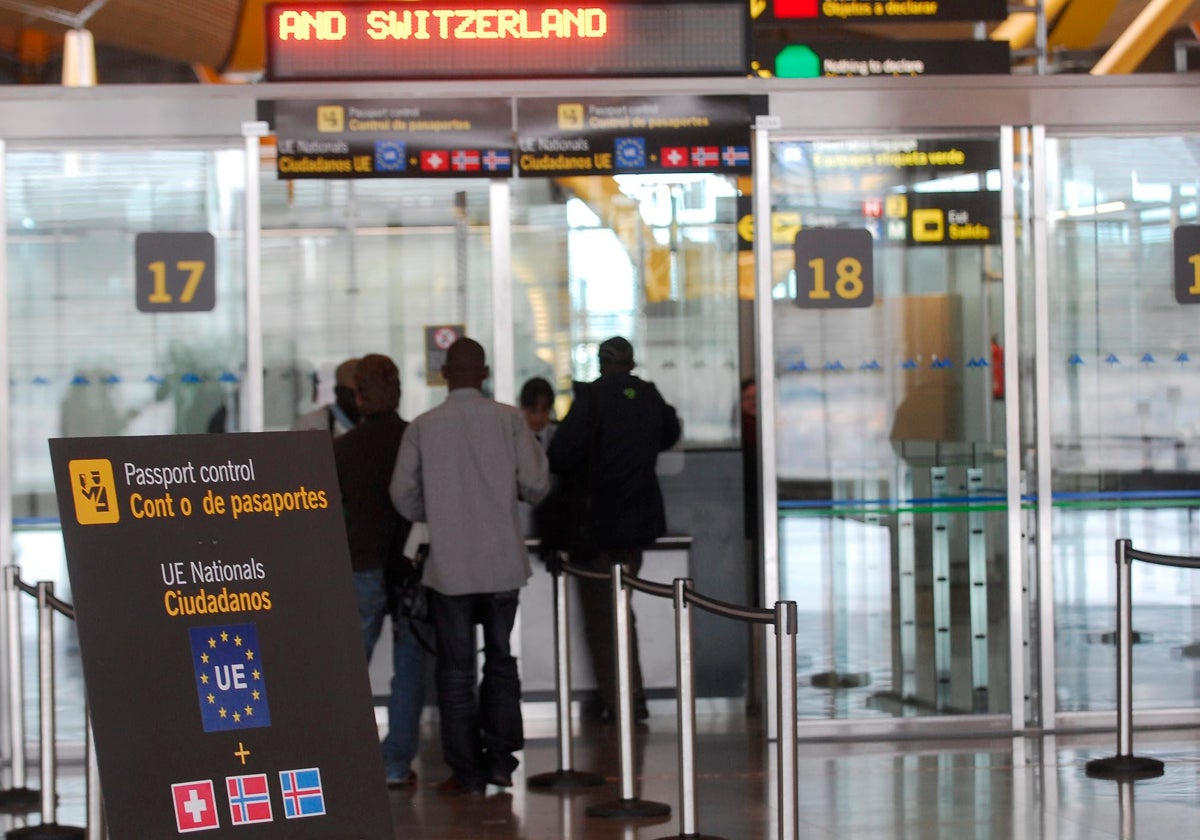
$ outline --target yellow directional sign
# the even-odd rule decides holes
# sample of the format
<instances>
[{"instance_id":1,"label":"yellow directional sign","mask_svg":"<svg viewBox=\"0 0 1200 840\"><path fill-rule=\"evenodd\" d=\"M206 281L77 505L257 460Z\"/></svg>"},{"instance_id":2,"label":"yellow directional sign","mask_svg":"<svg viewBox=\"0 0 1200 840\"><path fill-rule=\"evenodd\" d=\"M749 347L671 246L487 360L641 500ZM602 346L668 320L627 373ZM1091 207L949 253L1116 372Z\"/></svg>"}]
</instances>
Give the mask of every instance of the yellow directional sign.
<instances>
[{"instance_id":1,"label":"yellow directional sign","mask_svg":"<svg viewBox=\"0 0 1200 840\"><path fill-rule=\"evenodd\" d=\"M772 213L772 244L792 245L797 234L801 229L801 217L799 212L785 211Z\"/></svg>"},{"instance_id":2,"label":"yellow directional sign","mask_svg":"<svg viewBox=\"0 0 1200 840\"><path fill-rule=\"evenodd\" d=\"M738 219L737 225L737 231L740 239L749 242L753 242L754 236L754 220L752 215L747 214Z\"/></svg>"}]
</instances>

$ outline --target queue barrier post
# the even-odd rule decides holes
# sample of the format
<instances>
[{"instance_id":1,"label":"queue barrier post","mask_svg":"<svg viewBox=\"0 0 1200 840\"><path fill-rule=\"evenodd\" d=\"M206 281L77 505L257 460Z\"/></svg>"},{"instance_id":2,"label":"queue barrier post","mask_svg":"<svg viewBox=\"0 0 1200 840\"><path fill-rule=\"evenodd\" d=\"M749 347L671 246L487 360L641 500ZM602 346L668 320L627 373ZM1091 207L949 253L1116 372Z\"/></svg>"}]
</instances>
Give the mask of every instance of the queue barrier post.
<instances>
[{"instance_id":1,"label":"queue barrier post","mask_svg":"<svg viewBox=\"0 0 1200 840\"><path fill-rule=\"evenodd\" d=\"M23 655L21 637L21 591L18 566L13 565L5 566L3 595L5 603L7 654L6 658L7 672L5 678L8 694L9 722L9 735L12 748L11 771L11 788L0 791L0 811L7 813L25 813L36 809L40 801L40 793L27 787L27 759L25 746L23 666Z\"/></svg>"},{"instance_id":2,"label":"queue barrier post","mask_svg":"<svg viewBox=\"0 0 1200 840\"><path fill-rule=\"evenodd\" d=\"M777 701L777 768L778 840L795 840L798 836L797 719L796 644L798 631L796 602L776 602L775 610Z\"/></svg>"},{"instance_id":3,"label":"queue barrier post","mask_svg":"<svg viewBox=\"0 0 1200 840\"><path fill-rule=\"evenodd\" d=\"M42 823L11 830L5 835L10 840L23 840L30 837L39 840L84 840L85 828L57 825L55 680L54 673L54 615L58 610L73 616L72 608L54 597L54 584L50 581L38 581L35 589L38 606L38 653L40 732L41 804Z\"/></svg>"},{"instance_id":4,"label":"queue barrier post","mask_svg":"<svg viewBox=\"0 0 1200 840\"><path fill-rule=\"evenodd\" d=\"M676 840L681 837L690 840L725 840L717 836L699 834L696 827L697 823L695 793L695 707L691 609L686 596L693 586L692 579L676 578L673 584L673 599L675 611L676 643L677 707L679 737L680 833L661 840Z\"/></svg>"},{"instance_id":5,"label":"queue barrier post","mask_svg":"<svg viewBox=\"0 0 1200 840\"><path fill-rule=\"evenodd\" d=\"M547 563L553 579L553 606L557 734L559 753L557 770L532 776L527 781L528 786L543 788L565 788L595 786L603 784L604 779L599 774L573 770L571 710L571 672L569 638L569 596L567 588L567 576L562 568L561 558L554 558L555 562Z\"/></svg>"},{"instance_id":6,"label":"queue barrier post","mask_svg":"<svg viewBox=\"0 0 1200 840\"><path fill-rule=\"evenodd\" d=\"M1131 563L1133 559L1142 559L1166 565L1200 565L1200 561L1187 562L1186 558L1174 558L1134 551L1130 539L1117 539L1115 553L1117 568L1117 637L1116 641L1118 740L1116 755L1089 761L1086 765L1086 774L1091 777L1121 780L1158 777L1164 774L1164 762L1153 758L1133 755L1132 716L1132 641L1131 620L1132 606L1131 583Z\"/></svg>"},{"instance_id":7,"label":"queue barrier post","mask_svg":"<svg viewBox=\"0 0 1200 840\"><path fill-rule=\"evenodd\" d=\"M669 816L671 807L665 803L640 799L636 794L633 767L633 731L629 634L629 594L623 582L624 572L621 564L613 563L610 570L617 672L617 698L620 770L620 798L588 806L585 813L592 817L636 819Z\"/></svg>"}]
</instances>

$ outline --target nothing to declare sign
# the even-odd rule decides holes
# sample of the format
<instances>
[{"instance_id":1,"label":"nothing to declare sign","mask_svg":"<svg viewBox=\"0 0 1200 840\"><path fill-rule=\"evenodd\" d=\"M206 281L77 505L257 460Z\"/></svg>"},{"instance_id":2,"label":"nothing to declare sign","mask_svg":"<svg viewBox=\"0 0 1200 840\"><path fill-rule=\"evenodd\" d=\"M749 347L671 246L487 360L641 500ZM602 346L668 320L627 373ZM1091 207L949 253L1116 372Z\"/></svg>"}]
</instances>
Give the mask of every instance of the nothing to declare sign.
<instances>
[{"instance_id":1,"label":"nothing to declare sign","mask_svg":"<svg viewBox=\"0 0 1200 840\"><path fill-rule=\"evenodd\" d=\"M166 838L198 831L206 837L311 838L389 840L394 837L353 590L338 484L326 431L257 434L56 439L50 445L89 706L110 834L114 837Z\"/></svg>"},{"instance_id":2,"label":"nothing to declare sign","mask_svg":"<svg viewBox=\"0 0 1200 840\"><path fill-rule=\"evenodd\" d=\"M510 177L512 170L512 107L508 99L329 100L319 101L281 100L261 105L277 133L277 173L281 179L316 178L417 178Z\"/></svg>"}]
</instances>

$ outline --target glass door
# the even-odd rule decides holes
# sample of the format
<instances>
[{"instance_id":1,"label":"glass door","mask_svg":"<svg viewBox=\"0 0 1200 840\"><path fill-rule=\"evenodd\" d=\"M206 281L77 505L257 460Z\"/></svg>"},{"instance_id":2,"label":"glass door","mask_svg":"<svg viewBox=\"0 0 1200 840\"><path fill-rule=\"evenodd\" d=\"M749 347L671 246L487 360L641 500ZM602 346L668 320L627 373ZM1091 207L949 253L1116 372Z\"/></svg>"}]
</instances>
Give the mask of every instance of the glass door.
<instances>
[{"instance_id":1,"label":"glass door","mask_svg":"<svg viewBox=\"0 0 1200 840\"><path fill-rule=\"evenodd\" d=\"M777 476L780 598L797 601L800 615L798 705L801 720L853 720L1005 713L1010 709L1008 567L1005 460L1004 320L999 136L987 134L810 140L770 138L772 321L776 391L774 464Z\"/></svg>"},{"instance_id":2,"label":"glass door","mask_svg":"<svg viewBox=\"0 0 1200 840\"><path fill-rule=\"evenodd\" d=\"M1195 270L1197 249L1176 251L1175 240L1197 230L1200 136L1194 135L1060 137L1046 139L1048 248L1050 431L1052 459L1056 699L1059 716L1115 709L1115 540L1128 537L1137 548L1158 554L1200 555L1200 524L1195 513L1200 494L1200 401L1193 383L1200 352L1196 339L1194 282L1179 284L1176 272ZM1132 568L1134 702L1137 710L1194 709L1200 696L1200 577L1186 569L1135 563Z\"/></svg>"}]
</instances>

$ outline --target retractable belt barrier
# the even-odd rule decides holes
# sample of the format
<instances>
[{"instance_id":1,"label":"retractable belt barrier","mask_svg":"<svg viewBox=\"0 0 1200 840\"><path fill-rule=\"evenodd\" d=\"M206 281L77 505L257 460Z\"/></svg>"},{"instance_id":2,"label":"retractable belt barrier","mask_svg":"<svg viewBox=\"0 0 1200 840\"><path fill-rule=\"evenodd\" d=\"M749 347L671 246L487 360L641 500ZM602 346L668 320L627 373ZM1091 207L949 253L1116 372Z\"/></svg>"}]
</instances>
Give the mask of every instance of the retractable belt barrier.
<instances>
[{"instance_id":1,"label":"retractable belt barrier","mask_svg":"<svg viewBox=\"0 0 1200 840\"><path fill-rule=\"evenodd\" d=\"M1118 780L1160 777L1164 771L1164 763L1158 759L1134 756L1132 741L1132 654L1133 636L1131 628L1132 599L1131 588L1133 559L1153 564L1185 568L1200 569L1200 558L1183 556L1161 555L1134 549L1130 539L1117 539L1115 545L1115 556L1117 567L1117 636L1116 640L1118 737L1117 755L1090 761L1085 765L1088 776Z\"/></svg>"},{"instance_id":2,"label":"retractable belt barrier","mask_svg":"<svg viewBox=\"0 0 1200 840\"><path fill-rule=\"evenodd\" d=\"M0 803L5 803L5 810L40 811L41 824L16 828L6 833L8 840L31 838L46 840L100 840L105 836L90 725L88 725L87 774L87 809L89 824L87 829L57 824L57 781L54 622L55 612L74 620L74 607L54 596L54 583L42 580L31 586L20 579L19 566L6 566L4 592L8 623L7 680L10 693L10 731L12 746L12 789L0 793ZM26 766L23 703L21 620L21 593L36 597L38 609L38 685L40 768L40 806L35 806L31 800L39 797L37 792L26 788Z\"/></svg>"},{"instance_id":3,"label":"retractable belt barrier","mask_svg":"<svg viewBox=\"0 0 1200 840\"><path fill-rule=\"evenodd\" d=\"M572 787L601 784L602 776L573 770L571 744L569 628L566 575L611 581L614 636L617 655L617 706L620 770L620 798L587 807L587 816L636 819L669 815L670 805L638 798L635 787L632 738L633 722L630 676L629 617L629 589L672 600L675 606L677 698L679 758L680 833L674 837L695 840L721 840L713 836L700 834L696 827L695 782L695 710L691 606L739 621L773 625L776 633L778 738L777 743L778 840L795 840L798 832L796 754L796 661L797 605L790 601L777 602L774 609L751 608L725 603L694 592L691 578L676 578L671 586L628 575L618 563L608 573L582 569L559 557L547 565L554 579L555 671L559 768L556 772L533 775L528 782L533 787Z\"/></svg>"}]
</instances>

